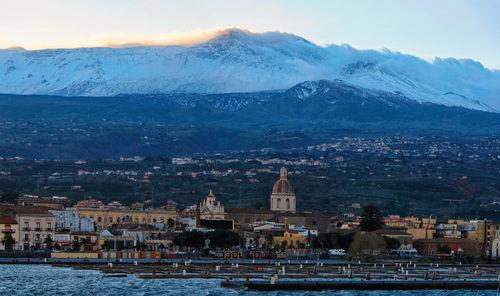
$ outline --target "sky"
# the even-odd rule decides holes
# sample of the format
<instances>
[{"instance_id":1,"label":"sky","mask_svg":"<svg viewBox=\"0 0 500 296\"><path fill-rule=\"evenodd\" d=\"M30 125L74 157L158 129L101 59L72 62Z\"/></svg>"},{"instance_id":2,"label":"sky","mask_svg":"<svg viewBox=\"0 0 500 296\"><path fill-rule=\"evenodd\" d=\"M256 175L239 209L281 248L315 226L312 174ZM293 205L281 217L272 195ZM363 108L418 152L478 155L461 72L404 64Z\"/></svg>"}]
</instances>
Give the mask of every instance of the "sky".
<instances>
[{"instance_id":1,"label":"sky","mask_svg":"<svg viewBox=\"0 0 500 296\"><path fill-rule=\"evenodd\" d=\"M500 1L496 0L407 0L347 0L343 1L327 0L309 0L305 1L285 0L254 0L250 1L232 0L184 0L180 1L154 0L0 0L0 48L19 46L30 49L86 47L125 44L186 44L209 38L215 30L233 27L244 28L255 32L278 31L293 33L320 45L346 43L358 49L389 49L418 56L430 60L436 57L472 58L489 68L500 69Z\"/></svg>"}]
</instances>

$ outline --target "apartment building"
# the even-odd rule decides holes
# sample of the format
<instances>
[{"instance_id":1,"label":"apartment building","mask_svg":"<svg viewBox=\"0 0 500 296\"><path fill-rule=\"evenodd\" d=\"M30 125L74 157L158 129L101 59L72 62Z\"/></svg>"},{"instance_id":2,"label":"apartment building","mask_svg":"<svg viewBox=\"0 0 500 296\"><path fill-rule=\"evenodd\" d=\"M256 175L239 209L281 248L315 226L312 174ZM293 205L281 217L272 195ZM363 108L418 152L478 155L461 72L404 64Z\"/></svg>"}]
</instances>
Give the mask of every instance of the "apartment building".
<instances>
[{"instance_id":1,"label":"apartment building","mask_svg":"<svg viewBox=\"0 0 500 296\"><path fill-rule=\"evenodd\" d=\"M8 216L16 220L18 224L19 230L14 237L17 242L16 249L21 250L28 250L39 249L45 247L45 241L48 236L53 240L55 231L55 220L53 215L49 212L50 208L30 206L0 206L0 215L4 216Z\"/></svg>"}]
</instances>

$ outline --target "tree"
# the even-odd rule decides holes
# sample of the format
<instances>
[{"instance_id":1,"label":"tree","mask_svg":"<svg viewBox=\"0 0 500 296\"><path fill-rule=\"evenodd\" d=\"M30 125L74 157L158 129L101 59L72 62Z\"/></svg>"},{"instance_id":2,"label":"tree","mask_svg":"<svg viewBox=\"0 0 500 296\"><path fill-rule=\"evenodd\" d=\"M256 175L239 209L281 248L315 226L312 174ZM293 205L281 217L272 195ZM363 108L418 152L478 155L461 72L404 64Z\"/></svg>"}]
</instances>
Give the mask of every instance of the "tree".
<instances>
[{"instance_id":1,"label":"tree","mask_svg":"<svg viewBox=\"0 0 500 296\"><path fill-rule=\"evenodd\" d=\"M364 207L360 224L360 229L364 231L373 231L382 228L384 224L383 223L382 216L378 208L372 205L369 205Z\"/></svg>"},{"instance_id":2,"label":"tree","mask_svg":"<svg viewBox=\"0 0 500 296\"><path fill-rule=\"evenodd\" d=\"M54 241L52 239L50 235L47 235L47 236L44 241L43 243L45 244L45 248L47 251L51 251L52 250Z\"/></svg>"},{"instance_id":3,"label":"tree","mask_svg":"<svg viewBox=\"0 0 500 296\"><path fill-rule=\"evenodd\" d=\"M353 240L349 248L349 253L352 255L357 256L374 255L382 250L386 249L386 244L383 238L373 232L357 232L354 236Z\"/></svg>"},{"instance_id":4,"label":"tree","mask_svg":"<svg viewBox=\"0 0 500 296\"><path fill-rule=\"evenodd\" d=\"M450 254L452 250L451 249L448 245L449 244L442 244L444 245L439 245L437 248L438 253L443 254Z\"/></svg>"},{"instance_id":5,"label":"tree","mask_svg":"<svg viewBox=\"0 0 500 296\"><path fill-rule=\"evenodd\" d=\"M188 231L177 235L173 240L174 244L182 247L187 246L187 247L198 248L202 247L202 246L204 242L204 237L202 233L197 231Z\"/></svg>"},{"instance_id":6,"label":"tree","mask_svg":"<svg viewBox=\"0 0 500 296\"><path fill-rule=\"evenodd\" d=\"M478 256L480 253L479 244L473 241L467 240L463 245L462 250L463 248L463 255L467 256L474 257Z\"/></svg>"},{"instance_id":7,"label":"tree","mask_svg":"<svg viewBox=\"0 0 500 296\"><path fill-rule=\"evenodd\" d=\"M383 237L383 238L386 244L386 249L390 251L390 250L397 249L401 246L401 242L398 240L397 239L384 236Z\"/></svg>"},{"instance_id":8,"label":"tree","mask_svg":"<svg viewBox=\"0 0 500 296\"><path fill-rule=\"evenodd\" d=\"M272 234L267 234L265 238L266 243L266 247L267 249L271 249L273 246L273 244L274 238Z\"/></svg>"},{"instance_id":9,"label":"tree","mask_svg":"<svg viewBox=\"0 0 500 296\"><path fill-rule=\"evenodd\" d=\"M73 240L72 243L72 249L77 250L79 250L81 246L80 242L77 240Z\"/></svg>"},{"instance_id":10,"label":"tree","mask_svg":"<svg viewBox=\"0 0 500 296\"><path fill-rule=\"evenodd\" d=\"M175 225L175 221L171 218L170 217L167 221L167 225L169 229L173 229L173 228Z\"/></svg>"},{"instance_id":11,"label":"tree","mask_svg":"<svg viewBox=\"0 0 500 296\"><path fill-rule=\"evenodd\" d=\"M18 193L11 191L4 191L0 197L0 202L7 203L15 203L19 195L18 194Z\"/></svg>"},{"instance_id":12,"label":"tree","mask_svg":"<svg viewBox=\"0 0 500 296\"><path fill-rule=\"evenodd\" d=\"M207 238L210 239L211 245L218 247L225 248L232 248L230 247L235 246L239 245L241 239L240 235L236 232L228 230L219 230L219 229L214 231L207 234Z\"/></svg>"},{"instance_id":13,"label":"tree","mask_svg":"<svg viewBox=\"0 0 500 296\"><path fill-rule=\"evenodd\" d=\"M2 242L5 246L5 250L8 251L12 251L13 247L13 246L15 243L15 241L12 236L11 233L6 233L3 239L2 238Z\"/></svg>"},{"instance_id":14,"label":"tree","mask_svg":"<svg viewBox=\"0 0 500 296\"><path fill-rule=\"evenodd\" d=\"M287 249L288 242L285 240L281 241L281 242L280 246L279 246L282 251L285 251L286 247Z\"/></svg>"}]
</instances>

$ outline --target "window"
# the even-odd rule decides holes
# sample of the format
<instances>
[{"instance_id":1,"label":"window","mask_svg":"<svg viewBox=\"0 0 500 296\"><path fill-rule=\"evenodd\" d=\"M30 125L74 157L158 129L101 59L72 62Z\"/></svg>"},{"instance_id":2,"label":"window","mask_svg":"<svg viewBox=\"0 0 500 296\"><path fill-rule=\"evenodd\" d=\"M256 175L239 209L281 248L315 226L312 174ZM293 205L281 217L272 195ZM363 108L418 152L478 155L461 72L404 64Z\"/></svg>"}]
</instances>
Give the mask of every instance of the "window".
<instances>
[{"instance_id":1,"label":"window","mask_svg":"<svg viewBox=\"0 0 500 296\"><path fill-rule=\"evenodd\" d=\"M28 222L24 222L24 228L25 230L29 230L29 223Z\"/></svg>"},{"instance_id":2,"label":"window","mask_svg":"<svg viewBox=\"0 0 500 296\"><path fill-rule=\"evenodd\" d=\"M36 222L36 228L35 226L36 230L40 230L40 222Z\"/></svg>"},{"instance_id":3,"label":"window","mask_svg":"<svg viewBox=\"0 0 500 296\"><path fill-rule=\"evenodd\" d=\"M24 237L24 240L27 241L29 240L29 234L26 233Z\"/></svg>"},{"instance_id":4,"label":"window","mask_svg":"<svg viewBox=\"0 0 500 296\"><path fill-rule=\"evenodd\" d=\"M102 222L102 217L99 216L98 218L98 222Z\"/></svg>"},{"instance_id":5,"label":"window","mask_svg":"<svg viewBox=\"0 0 500 296\"><path fill-rule=\"evenodd\" d=\"M112 223L113 221L113 217L109 217L109 222Z\"/></svg>"},{"instance_id":6,"label":"window","mask_svg":"<svg viewBox=\"0 0 500 296\"><path fill-rule=\"evenodd\" d=\"M50 221L49 223L48 221L47 226L47 230L49 230L50 231L52 227L50 226L52 226Z\"/></svg>"},{"instance_id":7,"label":"window","mask_svg":"<svg viewBox=\"0 0 500 296\"><path fill-rule=\"evenodd\" d=\"M290 200L288 199L286 199L286 209L290 209Z\"/></svg>"},{"instance_id":8,"label":"window","mask_svg":"<svg viewBox=\"0 0 500 296\"><path fill-rule=\"evenodd\" d=\"M121 220L118 216L117 221L117 223L120 223L120 219Z\"/></svg>"},{"instance_id":9,"label":"window","mask_svg":"<svg viewBox=\"0 0 500 296\"><path fill-rule=\"evenodd\" d=\"M281 208L281 198L278 198L277 203L277 207L278 209Z\"/></svg>"},{"instance_id":10,"label":"window","mask_svg":"<svg viewBox=\"0 0 500 296\"><path fill-rule=\"evenodd\" d=\"M38 241L40 241L40 235L38 232L35 236L35 240Z\"/></svg>"}]
</instances>

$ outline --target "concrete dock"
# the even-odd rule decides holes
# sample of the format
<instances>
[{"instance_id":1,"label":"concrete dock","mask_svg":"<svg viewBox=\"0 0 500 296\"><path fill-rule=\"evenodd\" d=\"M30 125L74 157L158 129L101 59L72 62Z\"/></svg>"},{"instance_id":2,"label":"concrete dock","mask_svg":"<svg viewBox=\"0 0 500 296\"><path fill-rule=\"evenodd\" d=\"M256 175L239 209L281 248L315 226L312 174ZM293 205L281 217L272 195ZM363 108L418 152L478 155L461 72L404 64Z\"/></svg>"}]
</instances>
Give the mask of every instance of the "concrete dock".
<instances>
[{"instance_id":1,"label":"concrete dock","mask_svg":"<svg viewBox=\"0 0 500 296\"><path fill-rule=\"evenodd\" d=\"M470 280L439 280L435 281L399 280L391 281L369 280L360 281L348 280L350 281L343 280L341 281L279 281L272 283L269 281L225 281L221 282L221 287L233 289L243 289L263 291L286 290L302 290L307 291L330 290L416 290L429 289L452 290L460 289L483 290L494 290L499 288L500 281Z\"/></svg>"}]
</instances>

